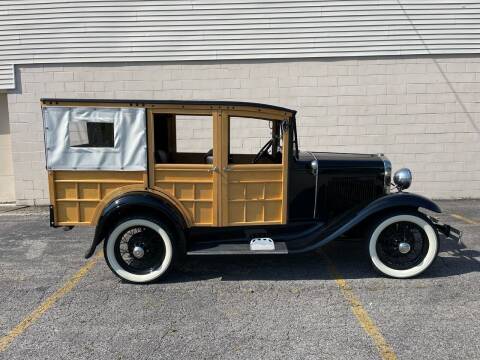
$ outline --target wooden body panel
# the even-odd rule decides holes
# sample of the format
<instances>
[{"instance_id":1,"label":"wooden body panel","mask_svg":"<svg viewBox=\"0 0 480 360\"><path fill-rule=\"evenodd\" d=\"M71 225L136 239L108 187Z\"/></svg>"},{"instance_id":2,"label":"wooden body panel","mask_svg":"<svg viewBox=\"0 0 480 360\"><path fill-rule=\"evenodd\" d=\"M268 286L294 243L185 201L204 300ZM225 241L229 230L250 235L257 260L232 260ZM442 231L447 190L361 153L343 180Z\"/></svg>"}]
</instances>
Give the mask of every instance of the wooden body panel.
<instances>
[{"instance_id":1,"label":"wooden body panel","mask_svg":"<svg viewBox=\"0 0 480 360\"><path fill-rule=\"evenodd\" d=\"M121 171L53 171L49 173L50 200L53 207L55 225L62 226L85 225L95 225L104 207L115 197L133 191L147 191L168 201L178 208L183 215L188 226L234 226L268 224L285 224L287 219L287 191L289 146L288 130L283 136L283 164L228 164L229 134L229 122L231 116L278 121L290 121L295 113L287 109L270 107L261 105L234 103L203 104L174 102L168 103L141 101L126 101L90 100L86 101L45 99L41 106L144 107L147 111L148 171L135 172ZM154 113L178 115L203 115L212 116L213 126L213 164L197 164L155 163Z\"/></svg>"},{"instance_id":2,"label":"wooden body panel","mask_svg":"<svg viewBox=\"0 0 480 360\"><path fill-rule=\"evenodd\" d=\"M156 164L154 167L154 179L152 188L167 194L176 199L182 204L189 214L193 222L197 226L211 226L217 224L216 207L214 204L214 181L211 169L211 165L187 164Z\"/></svg>"},{"instance_id":3,"label":"wooden body panel","mask_svg":"<svg viewBox=\"0 0 480 360\"><path fill-rule=\"evenodd\" d=\"M230 117L255 118L269 120L283 120L279 113L275 114L252 114L249 109L231 109L222 112L219 124L218 147L220 155L218 160L221 178L219 191L221 195L221 226L236 226L270 224L285 224L287 219L287 213L285 209L287 205L288 154L288 131L284 134L283 139L284 143L282 164L229 164L228 157L229 127Z\"/></svg>"},{"instance_id":4,"label":"wooden body panel","mask_svg":"<svg viewBox=\"0 0 480 360\"><path fill-rule=\"evenodd\" d=\"M226 181L225 207L223 213L223 226L230 226L252 224L283 224L283 214L282 210L283 200L283 190L282 183L283 173L281 164L269 165L253 164L255 165L230 165L225 173Z\"/></svg>"},{"instance_id":5,"label":"wooden body panel","mask_svg":"<svg viewBox=\"0 0 480 360\"><path fill-rule=\"evenodd\" d=\"M49 174L49 187L51 203L54 207L55 223L60 226L81 225L96 225L97 214L105 205L105 200L124 191L126 192L145 189L147 177L146 172L140 171L51 171Z\"/></svg>"}]
</instances>

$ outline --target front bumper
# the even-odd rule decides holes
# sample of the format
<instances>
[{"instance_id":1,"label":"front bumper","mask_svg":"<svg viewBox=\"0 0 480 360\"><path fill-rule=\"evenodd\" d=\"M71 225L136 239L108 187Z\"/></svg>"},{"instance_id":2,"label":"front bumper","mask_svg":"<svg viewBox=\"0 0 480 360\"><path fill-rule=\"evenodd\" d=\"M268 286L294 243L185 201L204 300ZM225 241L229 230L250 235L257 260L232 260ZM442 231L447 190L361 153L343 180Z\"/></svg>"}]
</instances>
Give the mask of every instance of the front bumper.
<instances>
[{"instance_id":1,"label":"front bumper","mask_svg":"<svg viewBox=\"0 0 480 360\"><path fill-rule=\"evenodd\" d=\"M436 229L445 235L446 237L451 239L460 243L463 233L461 230L455 228L450 225L440 222L437 218L430 216L430 219L433 223Z\"/></svg>"}]
</instances>

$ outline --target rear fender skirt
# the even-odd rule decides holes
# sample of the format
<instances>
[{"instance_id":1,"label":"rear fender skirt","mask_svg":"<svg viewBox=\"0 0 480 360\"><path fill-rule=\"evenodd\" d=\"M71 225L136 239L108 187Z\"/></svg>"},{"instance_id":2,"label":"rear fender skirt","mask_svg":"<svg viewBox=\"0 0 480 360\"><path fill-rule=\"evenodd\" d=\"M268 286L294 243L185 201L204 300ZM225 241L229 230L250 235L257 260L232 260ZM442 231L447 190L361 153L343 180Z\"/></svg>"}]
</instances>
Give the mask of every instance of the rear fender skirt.
<instances>
[{"instance_id":1,"label":"rear fender skirt","mask_svg":"<svg viewBox=\"0 0 480 360\"><path fill-rule=\"evenodd\" d=\"M93 241L90 248L85 255L85 258L89 258L94 254L96 247L100 244L107 234L110 225L116 222L120 217L134 215L139 212L144 211L151 213L161 219L169 221L175 228L179 234L183 234L183 231L188 227L185 220L177 208L164 199L147 192L133 192L119 197L111 201L104 209L99 219L97 224Z\"/></svg>"},{"instance_id":2,"label":"rear fender skirt","mask_svg":"<svg viewBox=\"0 0 480 360\"><path fill-rule=\"evenodd\" d=\"M439 206L432 201L422 196L403 192L389 194L377 199L364 207L348 213L336 219L330 224L326 226L320 224L312 227L301 233L281 239L275 239L275 241L285 241L288 245L288 253L300 253L314 250L341 236L367 218L377 213L398 208L407 208L414 209L423 208L437 213L441 213Z\"/></svg>"}]
</instances>

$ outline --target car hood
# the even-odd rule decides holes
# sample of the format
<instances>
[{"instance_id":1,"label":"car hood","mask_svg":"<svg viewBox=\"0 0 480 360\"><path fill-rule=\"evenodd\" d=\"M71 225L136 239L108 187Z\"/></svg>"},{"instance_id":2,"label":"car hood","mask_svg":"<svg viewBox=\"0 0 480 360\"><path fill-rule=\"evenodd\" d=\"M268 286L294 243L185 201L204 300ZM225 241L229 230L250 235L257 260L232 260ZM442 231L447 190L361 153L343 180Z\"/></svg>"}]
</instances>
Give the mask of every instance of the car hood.
<instances>
[{"instance_id":1,"label":"car hood","mask_svg":"<svg viewBox=\"0 0 480 360\"><path fill-rule=\"evenodd\" d=\"M319 163L319 167L323 168L340 167L373 168L371 167L379 168L377 167L383 168L383 162L382 155L376 154L367 154L345 153L317 152L305 152L301 151L299 155L299 161L311 161L316 159Z\"/></svg>"}]
</instances>

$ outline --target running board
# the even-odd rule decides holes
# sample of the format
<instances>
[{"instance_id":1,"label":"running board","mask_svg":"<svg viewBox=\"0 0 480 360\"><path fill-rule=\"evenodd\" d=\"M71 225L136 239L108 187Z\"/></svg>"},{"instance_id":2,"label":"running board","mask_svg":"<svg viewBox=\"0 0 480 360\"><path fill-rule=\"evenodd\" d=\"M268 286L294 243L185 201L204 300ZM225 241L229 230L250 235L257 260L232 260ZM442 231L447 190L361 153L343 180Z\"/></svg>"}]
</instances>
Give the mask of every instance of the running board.
<instances>
[{"instance_id":1,"label":"running board","mask_svg":"<svg viewBox=\"0 0 480 360\"><path fill-rule=\"evenodd\" d=\"M189 250L187 251L187 255L251 255L274 254L287 254L288 250L286 244L283 242L275 242L273 250L268 249L264 249L252 250L251 243L203 243L193 244Z\"/></svg>"}]
</instances>

